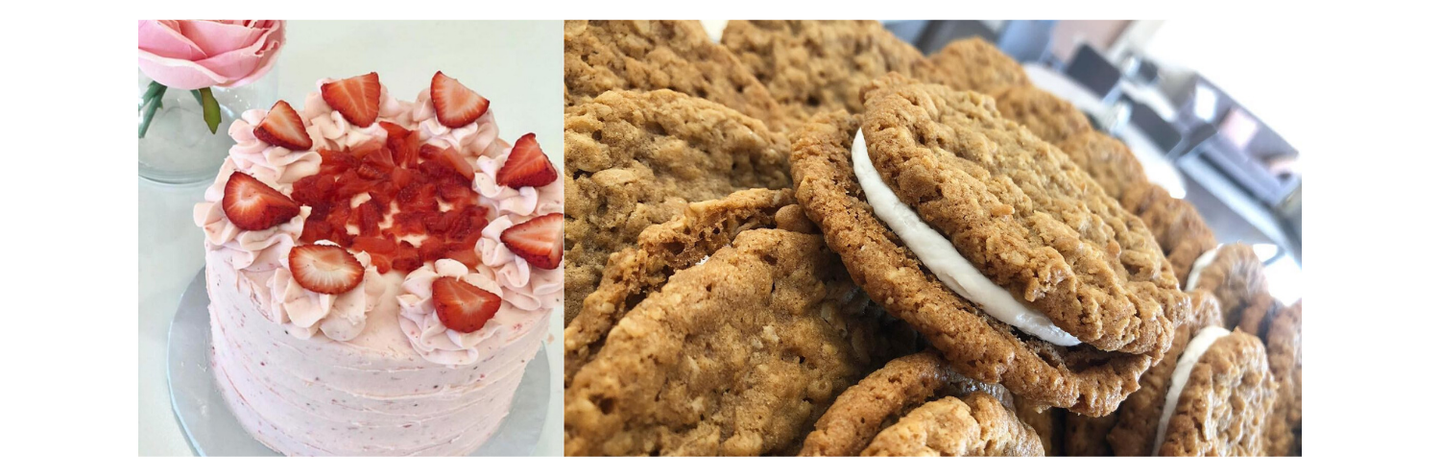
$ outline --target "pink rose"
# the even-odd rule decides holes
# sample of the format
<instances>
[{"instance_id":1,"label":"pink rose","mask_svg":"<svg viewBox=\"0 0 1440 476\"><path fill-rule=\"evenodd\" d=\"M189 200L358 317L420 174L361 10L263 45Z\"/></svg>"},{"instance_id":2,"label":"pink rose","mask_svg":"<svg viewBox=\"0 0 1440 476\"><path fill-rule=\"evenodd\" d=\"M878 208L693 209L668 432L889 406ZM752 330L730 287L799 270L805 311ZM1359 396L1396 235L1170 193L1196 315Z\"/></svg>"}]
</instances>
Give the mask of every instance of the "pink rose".
<instances>
[{"instance_id":1,"label":"pink rose","mask_svg":"<svg viewBox=\"0 0 1440 476\"><path fill-rule=\"evenodd\" d=\"M284 41L284 20L231 20L211 21L189 20L139 20L139 68L150 78L168 87L191 90L214 86L233 87L245 85L258 79L270 70Z\"/></svg>"}]
</instances>

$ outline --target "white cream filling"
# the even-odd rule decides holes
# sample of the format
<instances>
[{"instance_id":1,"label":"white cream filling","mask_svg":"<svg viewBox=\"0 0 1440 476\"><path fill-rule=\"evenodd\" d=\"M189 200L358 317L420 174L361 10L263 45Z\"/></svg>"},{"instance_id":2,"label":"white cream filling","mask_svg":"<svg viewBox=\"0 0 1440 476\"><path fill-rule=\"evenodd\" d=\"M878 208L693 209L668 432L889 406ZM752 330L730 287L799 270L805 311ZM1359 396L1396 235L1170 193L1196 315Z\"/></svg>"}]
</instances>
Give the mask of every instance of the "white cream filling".
<instances>
[{"instance_id":1,"label":"white cream filling","mask_svg":"<svg viewBox=\"0 0 1440 476\"><path fill-rule=\"evenodd\" d=\"M1220 248L1219 246L1202 254L1193 262L1191 271L1187 279L1185 290L1187 292L1193 291L1204 269L1213 263Z\"/></svg>"},{"instance_id":2,"label":"white cream filling","mask_svg":"<svg viewBox=\"0 0 1440 476\"><path fill-rule=\"evenodd\" d=\"M980 307L985 313L1026 333L1056 345L1071 346L1081 344L1080 340L1054 325L1048 317L1016 299L1008 292L983 275L974 265L959 254L950 241L926 223L883 182L869 157L863 135L857 131L852 152L855 174L876 216L891 229L934 275L951 290Z\"/></svg>"},{"instance_id":3,"label":"white cream filling","mask_svg":"<svg viewBox=\"0 0 1440 476\"><path fill-rule=\"evenodd\" d=\"M1198 361L1219 338L1229 335L1230 331L1218 326L1208 326L1194 335L1179 358L1175 369L1171 376L1171 381L1163 408L1152 450L1152 456L1156 456L1168 430L1168 424L1174 413L1180 394L1188 382L1189 378L1194 366Z\"/></svg>"}]
</instances>

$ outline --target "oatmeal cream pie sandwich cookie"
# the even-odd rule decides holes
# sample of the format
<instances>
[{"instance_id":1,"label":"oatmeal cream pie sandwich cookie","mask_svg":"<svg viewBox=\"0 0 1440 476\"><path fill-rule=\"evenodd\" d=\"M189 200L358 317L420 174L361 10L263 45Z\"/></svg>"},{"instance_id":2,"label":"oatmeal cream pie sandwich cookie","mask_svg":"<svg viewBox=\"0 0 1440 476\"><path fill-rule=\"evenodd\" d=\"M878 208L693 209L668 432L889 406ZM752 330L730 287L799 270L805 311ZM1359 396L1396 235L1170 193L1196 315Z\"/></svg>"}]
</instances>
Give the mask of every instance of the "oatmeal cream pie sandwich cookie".
<instances>
[{"instance_id":1,"label":"oatmeal cream pie sandwich cookie","mask_svg":"<svg viewBox=\"0 0 1440 476\"><path fill-rule=\"evenodd\" d=\"M759 121L719 104L672 91L610 91L585 104L567 108L565 120L565 244L567 252L565 271L565 319L567 324L581 311L585 297L596 289L610 254L633 245L643 229L682 214L688 202L718 199L736 191L757 188L781 189L790 186L787 172L788 140Z\"/></svg>"},{"instance_id":2,"label":"oatmeal cream pie sandwich cookie","mask_svg":"<svg viewBox=\"0 0 1440 476\"><path fill-rule=\"evenodd\" d=\"M1064 446L1066 454L1072 456L1147 456L1151 454L1173 375L1182 353L1197 330L1219 325L1221 321L1218 301L1206 291L1190 292L1192 307L1190 318L1177 324L1175 335L1171 348L1159 362L1141 376L1140 388L1128 397L1114 414L1096 418L1073 414L1066 415Z\"/></svg>"},{"instance_id":3,"label":"oatmeal cream pie sandwich cookie","mask_svg":"<svg viewBox=\"0 0 1440 476\"><path fill-rule=\"evenodd\" d=\"M1255 337L1241 331L1228 331L1221 327L1211 326L1197 330L1177 360L1165 398L1151 452L1157 456L1263 456L1267 449L1267 418L1271 416L1276 396L1276 385L1269 369L1264 345Z\"/></svg>"},{"instance_id":4,"label":"oatmeal cream pie sandwich cookie","mask_svg":"<svg viewBox=\"0 0 1440 476\"><path fill-rule=\"evenodd\" d=\"M1013 410L1012 396L1002 387L973 380L955 371L942 356L932 352L921 352L892 360L845 391L816 423L815 430L808 435L800 452L801 456L917 455L950 456L1044 456L1041 441L1034 430L1021 421Z\"/></svg>"},{"instance_id":5,"label":"oatmeal cream pie sandwich cookie","mask_svg":"<svg viewBox=\"0 0 1440 476\"><path fill-rule=\"evenodd\" d=\"M645 234L644 245L671 232L698 238L670 240L675 246L669 262L684 270L640 269L639 286L619 292L637 301L614 323L589 318L593 309L623 301L589 299L585 311L567 328L567 352L589 358L573 374L565 391L565 453L571 455L794 455L804 435L840 392L856 382L887 356L878 337L884 313L856 287L837 258L793 205L773 211L773 218L752 218L737 226L706 224L706 208L727 208L765 195L741 191L746 197L727 198L711 205L700 204L675 222L654 226L668 228ZM571 345L579 326L604 327L603 340ZM641 255L621 252L610 263L618 267ZM608 280L599 293L609 296L621 280ZM693 230L713 230L718 236L710 241ZM754 225L727 240L729 232ZM711 252L714 243L726 244Z\"/></svg>"},{"instance_id":6,"label":"oatmeal cream pie sandwich cookie","mask_svg":"<svg viewBox=\"0 0 1440 476\"><path fill-rule=\"evenodd\" d=\"M1148 230L1056 150L1016 123L1003 119L987 96L940 86L917 84L893 74L877 81L867 94L865 115L821 114L793 135L792 168L799 201L867 293L894 315L913 325L963 373L981 381L1002 383L1020 398L1093 416L1108 414L1138 386L1138 377L1169 349L1174 322L1182 318L1190 306Z\"/></svg>"}]
</instances>

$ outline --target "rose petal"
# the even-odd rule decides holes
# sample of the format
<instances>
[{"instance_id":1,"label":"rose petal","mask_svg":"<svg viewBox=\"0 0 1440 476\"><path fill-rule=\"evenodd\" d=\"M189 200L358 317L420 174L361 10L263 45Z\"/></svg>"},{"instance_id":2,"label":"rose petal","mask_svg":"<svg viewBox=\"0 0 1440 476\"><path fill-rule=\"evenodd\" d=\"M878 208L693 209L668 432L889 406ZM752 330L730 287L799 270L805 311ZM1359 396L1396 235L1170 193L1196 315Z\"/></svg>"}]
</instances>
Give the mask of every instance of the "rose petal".
<instances>
[{"instance_id":1,"label":"rose petal","mask_svg":"<svg viewBox=\"0 0 1440 476\"><path fill-rule=\"evenodd\" d=\"M138 44L140 50L162 57L186 60L194 60L203 59L206 55L201 48L185 36L177 29L173 27L175 22L169 21L139 20Z\"/></svg>"},{"instance_id":2,"label":"rose petal","mask_svg":"<svg viewBox=\"0 0 1440 476\"><path fill-rule=\"evenodd\" d=\"M160 56L141 50L139 54L139 68L148 77L168 87L183 89L200 89L221 84L229 79L191 61L180 59L173 59Z\"/></svg>"},{"instance_id":3,"label":"rose petal","mask_svg":"<svg viewBox=\"0 0 1440 476\"><path fill-rule=\"evenodd\" d=\"M278 51L283 44L284 36L283 23L278 29L270 30L254 45L200 61L198 64L229 79L218 84L221 87L236 87L248 84L262 77L271 69L278 58Z\"/></svg>"},{"instance_id":4,"label":"rose petal","mask_svg":"<svg viewBox=\"0 0 1440 476\"><path fill-rule=\"evenodd\" d=\"M185 21L180 24L180 31L204 51L207 57L212 57L228 52L248 47L254 44L269 31L268 30L251 28L243 25L236 25L207 21Z\"/></svg>"}]
</instances>

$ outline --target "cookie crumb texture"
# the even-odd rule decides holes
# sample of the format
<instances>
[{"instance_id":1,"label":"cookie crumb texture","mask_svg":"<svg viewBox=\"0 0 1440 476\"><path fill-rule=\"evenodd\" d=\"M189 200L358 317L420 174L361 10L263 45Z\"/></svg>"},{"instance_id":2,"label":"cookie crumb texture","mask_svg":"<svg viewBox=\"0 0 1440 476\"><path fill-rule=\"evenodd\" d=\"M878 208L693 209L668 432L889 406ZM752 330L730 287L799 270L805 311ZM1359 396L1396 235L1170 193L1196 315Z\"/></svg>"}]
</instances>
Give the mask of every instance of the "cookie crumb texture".
<instances>
[{"instance_id":1,"label":"cookie crumb texture","mask_svg":"<svg viewBox=\"0 0 1440 476\"><path fill-rule=\"evenodd\" d=\"M1041 441L1033 429L1023 423L997 400L988 394L977 392L962 398L948 396L925 404L903 417L895 424L883 430L863 452L861 456L1045 456Z\"/></svg>"},{"instance_id":2,"label":"cookie crumb texture","mask_svg":"<svg viewBox=\"0 0 1440 476\"><path fill-rule=\"evenodd\" d=\"M926 59L917 49L889 32L877 21L730 20L720 42L736 55L770 91L788 118L798 123L816 113L840 109L855 113L863 111L859 90L871 80L892 71L914 77Z\"/></svg>"},{"instance_id":3,"label":"cookie crumb texture","mask_svg":"<svg viewBox=\"0 0 1440 476\"><path fill-rule=\"evenodd\" d=\"M929 224L950 237L957 250L997 284L1046 314L1058 327L1100 350L1139 354L1164 352L1170 341L1174 323L1189 304L1161 250L1141 220L1125 210L1061 152L1016 123L1003 118L989 97L930 84L894 84L890 78L867 96L863 127L872 160L889 186Z\"/></svg>"},{"instance_id":4,"label":"cookie crumb texture","mask_svg":"<svg viewBox=\"0 0 1440 476\"><path fill-rule=\"evenodd\" d=\"M984 315L929 274L903 244L870 210L853 172L850 151L860 118L841 112L819 114L793 134L792 171L796 181L796 198L822 231L829 247L841 256L852 277L876 303L915 328L962 373L984 382L1001 383L1017 396L1091 416L1110 414L1138 385L1138 378L1161 354L1131 354L1100 351L1089 345L1059 347L1025 335L1005 324Z\"/></svg>"},{"instance_id":5,"label":"cookie crumb texture","mask_svg":"<svg viewBox=\"0 0 1440 476\"><path fill-rule=\"evenodd\" d=\"M585 103L607 91L618 90L650 91L667 89L719 103L749 116L769 122L782 116L779 106L769 92L729 50L711 41L698 21L648 21L642 20L608 21L566 20L564 27L564 45L565 105L570 106Z\"/></svg>"},{"instance_id":6,"label":"cookie crumb texture","mask_svg":"<svg viewBox=\"0 0 1440 476\"><path fill-rule=\"evenodd\" d=\"M594 359L577 373L565 394L565 451L567 455L755 455L796 453L801 435L810 428L838 394L865 374L869 342L854 337L868 335L879 314L853 285L840 264L819 236L780 230L753 230L741 233L731 246L714 253L705 263L677 272L662 289L646 298L617 324Z\"/></svg>"},{"instance_id":7,"label":"cookie crumb texture","mask_svg":"<svg viewBox=\"0 0 1440 476\"><path fill-rule=\"evenodd\" d=\"M1050 93L1035 87L1026 85L1009 87L996 92L994 96L997 108L1003 117L1021 124L1043 140L1052 144L1058 144L1075 136L1092 130L1088 118L1070 103Z\"/></svg>"},{"instance_id":8,"label":"cookie crumb texture","mask_svg":"<svg viewBox=\"0 0 1440 476\"><path fill-rule=\"evenodd\" d=\"M582 309L565 328L565 386L569 385L575 373L587 363L604 344L605 337L624 314L651 293L659 290L675 272L691 267L732 242L739 233L752 229L777 228L803 232L814 227L796 210L782 214L781 209L796 207L790 190L753 189L736 192L722 199L690 203L683 214L663 223L648 227L639 236L636 244L612 255L606 265L601 283L584 301Z\"/></svg>"},{"instance_id":9,"label":"cookie crumb texture","mask_svg":"<svg viewBox=\"0 0 1440 476\"><path fill-rule=\"evenodd\" d=\"M566 289L565 318L567 325L582 308L584 298L596 289L609 255L635 243L642 229L680 215L688 202L721 198L735 191L756 188L780 189L789 186L787 173L788 142L783 135L771 131L759 121L715 103L671 91L636 92L611 91L586 104L567 109L565 121L565 205Z\"/></svg>"},{"instance_id":10,"label":"cookie crumb texture","mask_svg":"<svg viewBox=\"0 0 1440 476\"><path fill-rule=\"evenodd\" d=\"M962 91L972 90L987 94L993 94L1006 87L1031 84L1022 66L984 39L976 37L952 42L929 57L930 63L918 77Z\"/></svg>"},{"instance_id":11,"label":"cookie crumb texture","mask_svg":"<svg viewBox=\"0 0 1440 476\"><path fill-rule=\"evenodd\" d=\"M1216 341L1194 366L1188 381L1179 398L1158 452L1159 456L1262 456L1266 454L1266 419L1274 407L1276 396L1276 385L1270 373L1264 345L1254 336L1237 331Z\"/></svg>"}]
</instances>

